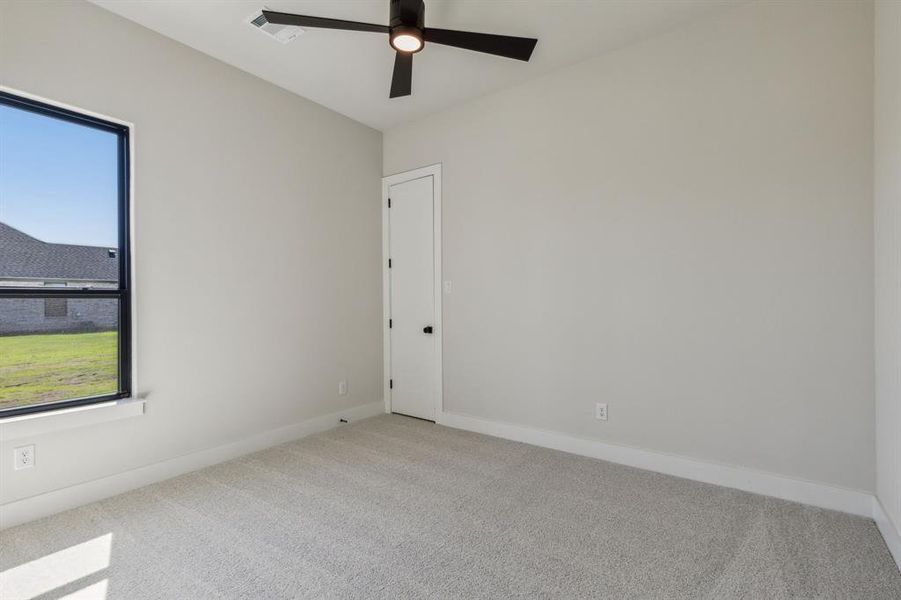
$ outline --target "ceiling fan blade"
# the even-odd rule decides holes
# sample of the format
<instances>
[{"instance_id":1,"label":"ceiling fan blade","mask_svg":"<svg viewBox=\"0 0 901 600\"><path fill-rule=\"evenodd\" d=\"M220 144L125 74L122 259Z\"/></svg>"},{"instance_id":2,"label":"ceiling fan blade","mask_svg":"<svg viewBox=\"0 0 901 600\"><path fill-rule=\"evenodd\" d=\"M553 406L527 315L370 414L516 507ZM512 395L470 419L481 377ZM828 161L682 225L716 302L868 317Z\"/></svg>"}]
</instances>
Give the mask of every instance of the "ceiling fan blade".
<instances>
[{"instance_id":1,"label":"ceiling fan blade","mask_svg":"<svg viewBox=\"0 0 901 600\"><path fill-rule=\"evenodd\" d=\"M390 92L390 98L406 96L411 95L412 79L412 67L413 53L396 52L396 55Z\"/></svg>"},{"instance_id":2,"label":"ceiling fan blade","mask_svg":"<svg viewBox=\"0 0 901 600\"><path fill-rule=\"evenodd\" d=\"M425 28L424 33L424 38L427 42L451 46L505 57L528 62L538 39L441 29Z\"/></svg>"},{"instance_id":3,"label":"ceiling fan blade","mask_svg":"<svg viewBox=\"0 0 901 600\"><path fill-rule=\"evenodd\" d=\"M302 27L321 28L356 31L383 33L388 33L391 29L386 25L374 24L343 20L301 15L263 10L263 14L269 23Z\"/></svg>"}]
</instances>

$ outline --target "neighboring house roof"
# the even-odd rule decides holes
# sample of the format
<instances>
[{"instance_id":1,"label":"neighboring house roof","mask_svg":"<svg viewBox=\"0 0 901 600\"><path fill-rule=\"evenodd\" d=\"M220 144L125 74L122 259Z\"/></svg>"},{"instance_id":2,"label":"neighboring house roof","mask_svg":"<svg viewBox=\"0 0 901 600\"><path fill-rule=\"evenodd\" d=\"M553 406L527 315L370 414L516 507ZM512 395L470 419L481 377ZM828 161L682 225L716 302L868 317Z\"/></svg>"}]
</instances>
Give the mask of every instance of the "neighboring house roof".
<instances>
[{"instance_id":1,"label":"neighboring house roof","mask_svg":"<svg viewBox=\"0 0 901 600\"><path fill-rule=\"evenodd\" d=\"M32 237L0 221L0 278L56 279L98 281L118 281L118 261L115 257L115 248L48 243Z\"/></svg>"}]
</instances>

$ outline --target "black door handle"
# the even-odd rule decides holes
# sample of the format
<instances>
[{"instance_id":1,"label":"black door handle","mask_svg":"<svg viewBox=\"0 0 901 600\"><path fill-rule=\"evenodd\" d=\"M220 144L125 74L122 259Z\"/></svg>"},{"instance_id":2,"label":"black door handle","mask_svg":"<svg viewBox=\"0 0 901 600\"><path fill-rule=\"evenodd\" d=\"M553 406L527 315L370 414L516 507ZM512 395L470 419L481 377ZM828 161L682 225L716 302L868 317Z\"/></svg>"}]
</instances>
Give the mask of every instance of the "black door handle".
<instances>
[{"instance_id":1,"label":"black door handle","mask_svg":"<svg viewBox=\"0 0 901 600\"><path fill-rule=\"evenodd\" d=\"M432 334L433 332L433 327L431 326L427 326L423 328L423 333L428 334Z\"/></svg>"}]
</instances>

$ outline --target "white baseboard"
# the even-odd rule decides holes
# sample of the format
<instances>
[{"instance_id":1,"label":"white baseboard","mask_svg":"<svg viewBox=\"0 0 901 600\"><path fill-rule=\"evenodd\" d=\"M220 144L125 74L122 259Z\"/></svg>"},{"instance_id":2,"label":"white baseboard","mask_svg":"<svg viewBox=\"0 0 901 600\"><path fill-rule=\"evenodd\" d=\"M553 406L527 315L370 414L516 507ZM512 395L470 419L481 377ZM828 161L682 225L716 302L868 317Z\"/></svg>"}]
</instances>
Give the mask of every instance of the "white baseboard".
<instances>
[{"instance_id":1,"label":"white baseboard","mask_svg":"<svg viewBox=\"0 0 901 600\"><path fill-rule=\"evenodd\" d=\"M878 498L874 496L873 501L872 515L900 571L901 569L901 529L892 520L884 509Z\"/></svg>"},{"instance_id":2,"label":"white baseboard","mask_svg":"<svg viewBox=\"0 0 901 600\"><path fill-rule=\"evenodd\" d=\"M8 503L0 507L0 530L112 496L244 455L340 426L339 419L344 418L351 422L384 413L385 409L382 400L271 430L244 439L86 482Z\"/></svg>"},{"instance_id":3,"label":"white baseboard","mask_svg":"<svg viewBox=\"0 0 901 600\"><path fill-rule=\"evenodd\" d=\"M873 495L867 492L834 486L741 467L706 461L578 437L556 432L505 423L454 413L443 412L438 419L438 424L612 462L684 478L853 514L869 518L873 516Z\"/></svg>"},{"instance_id":4,"label":"white baseboard","mask_svg":"<svg viewBox=\"0 0 901 600\"><path fill-rule=\"evenodd\" d=\"M869 493L754 470L572 436L566 434L488 420L466 415L443 412L437 422L442 425L549 448L685 478L854 514L874 519L896 562L901 569L901 532L884 511L879 500ZM248 454L336 427L341 418L354 421L385 413L384 401L378 401L261 433L245 439L13 502L0 506L0 529L7 528Z\"/></svg>"}]
</instances>

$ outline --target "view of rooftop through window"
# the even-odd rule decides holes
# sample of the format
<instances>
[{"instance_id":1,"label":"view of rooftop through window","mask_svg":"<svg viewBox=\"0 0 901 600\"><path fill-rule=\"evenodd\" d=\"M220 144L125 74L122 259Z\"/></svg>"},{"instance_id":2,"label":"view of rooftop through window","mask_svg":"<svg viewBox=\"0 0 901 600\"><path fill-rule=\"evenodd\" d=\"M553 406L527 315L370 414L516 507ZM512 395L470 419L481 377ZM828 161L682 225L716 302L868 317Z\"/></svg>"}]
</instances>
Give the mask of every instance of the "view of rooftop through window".
<instances>
[{"instance_id":1,"label":"view of rooftop through window","mask_svg":"<svg viewBox=\"0 0 901 600\"><path fill-rule=\"evenodd\" d=\"M50 112L0 99L0 410L117 394L120 390L121 350L119 346L121 319L119 231L122 177L120 166L121 133L66 118L59 118Z\"/></svg>"}]
</instances>

